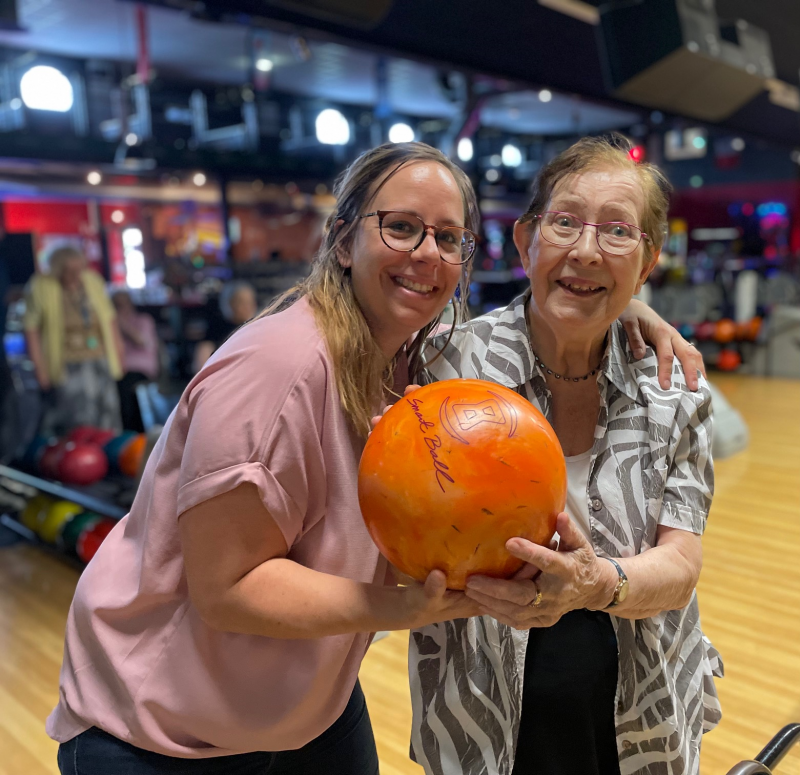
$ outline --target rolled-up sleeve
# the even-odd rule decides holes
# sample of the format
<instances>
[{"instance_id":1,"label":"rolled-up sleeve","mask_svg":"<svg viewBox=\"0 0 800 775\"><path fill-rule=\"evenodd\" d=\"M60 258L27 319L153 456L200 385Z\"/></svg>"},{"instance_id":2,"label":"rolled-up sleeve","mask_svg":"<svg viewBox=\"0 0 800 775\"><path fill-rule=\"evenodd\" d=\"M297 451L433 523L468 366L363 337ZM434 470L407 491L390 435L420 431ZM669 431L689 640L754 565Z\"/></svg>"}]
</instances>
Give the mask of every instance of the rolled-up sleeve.
<instances>
[{"instance_id":1,"label":"rolled-up sleeve","mask_svg":"<svg viewBox=\"0 0 800 775\"><path fill-rule=\"evenodd\" d=\"M712 456L712 419L711 396L707 384L702 384L696 393L686 393L678 412L675 441L665 486L658 524L700 534L704 532L714 490L714 476Z\"/></svg>"},{"instance_id":2,"label":"rolled-up sleeve","mask_svg":"<svg viewBox=\"0 0 800 775\"><path fill-rule=\"evenodd\" d=\"M264 374L256 360L239 351L227 358L223 351L198 377L189 402L189 425L181 462L178 502L178 515L195 506L246 483L255 485L265 507L281 530L288 546L292 546L303 531L311 493L324 496L324 463L320 435L320 407L324 402L316 395L320 363L312 362L291 373L278 369Z\"/></svg>"}]
</instances>

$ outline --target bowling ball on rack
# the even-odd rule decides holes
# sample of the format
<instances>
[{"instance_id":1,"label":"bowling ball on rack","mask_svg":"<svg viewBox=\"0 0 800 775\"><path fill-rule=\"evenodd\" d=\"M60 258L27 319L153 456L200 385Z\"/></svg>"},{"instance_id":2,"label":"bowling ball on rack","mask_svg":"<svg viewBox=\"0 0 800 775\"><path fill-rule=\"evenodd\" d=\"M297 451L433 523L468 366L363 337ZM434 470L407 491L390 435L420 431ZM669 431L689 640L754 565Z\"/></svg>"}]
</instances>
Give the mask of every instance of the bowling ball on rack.
<instances>
[{"instance_id":1,"label":"bowling ball on rack","mask_svg":"<svg viewBox=\"0 0 800 775\"><path fill-rule=\"evenodd\" d=\"M737 338L746 341L754 341L758 338L763 322L761 317L755 317L737 324Z\"/></svg>"},{"instance_id":2,"label":"bowling ball on rack","mask_svg":"<svg viewBox=\"0 0 800 775\"><path fill-rule=\"evenodd\" d=\"M147 440L145 434L139 434L126 444L118 455L118 466L120 471L127 476L134 477L138 474L144 454Z\"/></svg>"},{"instance_id":3,"label":"bowling ball on rack","mask_svg":"<svg viewBox=\"0 0 800 775\"><path fill-rule=\"evenodd\" d=\"M44 520L48 509L55 500L44 494L40 493L28 500L20 515L20 521L23 525L34 533L38 533L40 523Z\"/></svg>"},{"instance_id":4,"label":"bowling ball on rack","mask_svg":"<svg viewBox=\"0 0 800 775\"><path fill-rule=\"evenodd\" d=\"M56 539L56 544L61 550L71 554L77 554L77 545L78 539L82 532L87 529L104 520L99 514L89 511L84 511L79 514L73 516L69 521L65 523Z\"/></svg>"},{"instance_id":5,"label":"bowling ball on rack","mask_svg":"<svg viewBox=\"0 0 800 775\"><path fill-rule=\"evenodd\" d=\"M706 321L699 324L695 328L695 335L700 341L713 339L716 329L715 323L710 321Z\"/></svg>"},{"instance_id":6,"label":"bowling ball on rack","mask_svg":"<svg viewBox=\"0 0 800 775\"><path fill-rule=\"evenodd\" d=\"M737 328L736 324L732 319L724 318L716 322L714 334L715 341L724 344L729 343L735 340L737 335Z\"/></svg>"},{"instance_id":7,"label":"bowling ball on rack","mask_svg":"<svg viewBox=\"0 0 800 775\"><path fill-rule=\"evenodd\" d=\"M73 502L65 500L59 500L52 503L46 511L43 519L40 520L38 534L42 541L47 543L54 544L64 525L74 517L84 511L83 507Z\"/></svg>"},{"instance_id":8,"label":"bowling ball on rack","mask_svg":"<svg viewBox=\"0 0 800 775\"><path fill-rule=\"evenodd\" d=\"M681 336L688 340L694 336L695 332L695 327L690 323L684 323L677 327L677 329Z\"/></svg>"},{"instance_id":9,"label":"bowling ball on rack","mask_svg":"<svg viewBox=\"0 0 800 775\"><path fill-rule=\"evenodd\" d=\"M94 443L68 442L59 464L59 479L66 484L75 485L89 485L103 478L108 472L108 460L103 449Z\"/></svg>"},{"instance_id":10,"label":"bowling ball on rack","mask_svg":"<svg viewBox=\"0 0 800 775\"><path fill-rule=\"evenodd\" d=\"M94 556L102 543L117 523L117 521L109 518L103 518L98 522L88 525L84 529L80 534L77 541L76 548L78 556L84 563L88 563Z\"/></svg>"},{"instance_id":11,"label":"bowling ball on rack","mask_svg":"<svg viewBox=\"0 0 800 775\"><path fill-rule=\"evenodd\" d=\"M49 479L58 479L60 462L66 450L68 442L64 439L57 439L49 442L45 447L39 459L39 471L42 476Z\"/></svg>"},{"instance_id":12,"label":"bowling ball on rack","mask_svg":"<svg viewBox=\"0 0 800 775\"><path fill-rule=\"evenodd\" d=\"M742 361L741 357L738 351L730 349L722 349L717 356L716 363L717 368L723 371L734 371L741 365Z\"/></svg>"},{"instance_id":13,"label":"bowling ball on rack","mask_svg":"<svg viewBox=\"0 0 800 775\"><path fill-rule=\"evenodd\" d=\"M71 430L67 436L68 441L79 443L91 442L98 429L93 426L77 426Z\"/></svg>"},{"instance_id":14,"label":"bowling ball on rack","mask_svg":"<svg viewBox=\"0 0 800 775\"><path fill-rule=\"evenodd\" d=\"M107 442L103 447L103 449L107 457L110 469L116 473L120 473L119 464L119 457L122 451L129 442L139 434L132 431L123 431L121 434L116 436Z\"/></svg>"},{"instance_id":15,"label":"bowling ball on rack","mask_svg":"<svg viewBox=\"0 0 800 775\"><path fill-rule=\"evenodd\" d=\"M358 494L363 518L376 545L397 569L421 582L433 569L441 569L446 575L449 589L463 589L470 573L506 578L512 575L524 564L505 549L508 539L518 536L539 544L548 544L554 533L557 515L564 509L566 494L566 466L560 443L544 416L529 402L510 389L482 380L446 380L423 387L399 400L381 419L367 441L359 467Z\"/></svg>"},{"instance_id":16,"label":"bowling ball on rack","mask_svg":"<svg viewBox=\"0 0 800 775\"><path fill-rule=\"evenodd\" d=\"M115 431L104 429L95 429L95 432L89 440L90 442L102 447L117 435Z\"/></svg>"}]
</instances>

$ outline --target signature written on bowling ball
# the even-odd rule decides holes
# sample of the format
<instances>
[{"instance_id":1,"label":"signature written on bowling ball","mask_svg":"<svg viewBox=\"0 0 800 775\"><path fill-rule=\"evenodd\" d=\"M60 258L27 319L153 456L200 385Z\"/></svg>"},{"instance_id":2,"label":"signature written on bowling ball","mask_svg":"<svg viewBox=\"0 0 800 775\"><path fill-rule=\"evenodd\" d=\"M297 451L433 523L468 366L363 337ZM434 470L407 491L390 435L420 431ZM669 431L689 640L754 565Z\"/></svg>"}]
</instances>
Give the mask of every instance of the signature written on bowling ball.
<instances>
[{"instance_id":1,"label":"signature written on bowling ball","mask_svg":"<svg viewBox=\"0 0 800 775\"><path fill-rule=\"evenodd\" d=\"M429 451L435 472L436 480L442 492L445 492L444 480L453 484L456 482L448 472L450 468L439 457L437 450L441 448L442 443L439 435L428 435L428 431L435 426L432 422L425 420L420 408L424 402L406 398L419 423L419 428L424 436L424 441Z\"/></svg>"}]
</instances>

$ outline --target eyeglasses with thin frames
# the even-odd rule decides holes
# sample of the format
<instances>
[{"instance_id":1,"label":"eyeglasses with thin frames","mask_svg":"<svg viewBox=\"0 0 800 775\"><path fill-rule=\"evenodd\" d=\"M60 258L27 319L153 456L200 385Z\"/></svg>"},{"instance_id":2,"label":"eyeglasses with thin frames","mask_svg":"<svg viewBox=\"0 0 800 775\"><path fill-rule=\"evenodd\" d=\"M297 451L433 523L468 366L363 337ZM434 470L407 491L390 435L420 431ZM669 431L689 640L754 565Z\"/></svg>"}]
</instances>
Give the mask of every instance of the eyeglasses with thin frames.
<instances>
[{"instance_id":1,"label":"eyeglasses with thin frames","mask_svg":"<svg viewBox=\"0 0 800 775\"><path fill-rule=\"evenodd\" d=\"M533 221L539 221L541 237L551 244L561 247L568 247L578 242L586 226L595 227L595 234L598 246L603 251L611 255L622 256L631 254L636 250L642 239L651 241L650 237L637 226L625 222L617 221L598 223L586 222L571 213L559 211L547 211L533 217Z\"/></svg>"},{"instance_id":2,"label":"eyeglasses with thin frames","mask_svg":"<svg viewBox=\"0 0 800 775\"><path fill-rule=\"evenodd\" d=\"M457 265L465 264L473 256L478 240L478 236L466 228L454 226L439 226L426 224L416 214L403 211L379 210L358 216L359 218L378 217L381 239L387 247L398 252L412 253L421 246L429 231L432 231L441 259L447 263Z\"/></svg>"}]
</instances>

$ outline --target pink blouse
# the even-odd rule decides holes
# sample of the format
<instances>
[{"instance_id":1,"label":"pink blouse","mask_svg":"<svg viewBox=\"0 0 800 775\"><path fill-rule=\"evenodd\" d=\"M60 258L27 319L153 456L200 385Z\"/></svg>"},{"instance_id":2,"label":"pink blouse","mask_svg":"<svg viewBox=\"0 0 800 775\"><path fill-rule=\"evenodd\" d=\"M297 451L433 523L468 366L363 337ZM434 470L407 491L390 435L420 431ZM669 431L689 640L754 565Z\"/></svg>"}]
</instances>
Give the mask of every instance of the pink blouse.
<instances>
[{"instance_id":1,"label":"pink blouse","mask_svg":"<svg viewBox=\"0 0 800 775\"><path fill-rule=\"evenodd\" d=\"M194 506L246 482L254 484L290 548L288 558L315 570L363 582L386 583L387 567L364 527L357 501L357 467L363 444L350 430L339 403L331 361L305 299L287 310L245 326L220 348L188 386L152 454L130 513L114 528L80 578L68 618L59 703L47 722L48 735L63 743L94 725L136 746L172 756L197 758L256 751L297 749L323 732L344 711L371 636L367 633L291 641L211 630L189 600L178 528L178 516Z\"/></svg>"}]
</instances>

